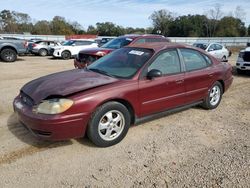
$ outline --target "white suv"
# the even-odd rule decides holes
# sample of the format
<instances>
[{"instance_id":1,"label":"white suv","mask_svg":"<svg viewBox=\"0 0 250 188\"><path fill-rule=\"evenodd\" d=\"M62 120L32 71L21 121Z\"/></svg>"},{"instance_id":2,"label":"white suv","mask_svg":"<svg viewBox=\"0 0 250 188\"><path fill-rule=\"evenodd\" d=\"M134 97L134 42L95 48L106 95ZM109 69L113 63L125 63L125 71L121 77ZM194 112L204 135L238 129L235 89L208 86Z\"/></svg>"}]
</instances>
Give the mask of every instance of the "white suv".
<instances>
[{"instance_id":1,"label":"white suv","mask_svg":"<svg viewBox=\"0 0 250 188\"><path fill-rule=\"evenodd\" d=\"M222 61L227 61L229 56L229 52L227 48L224 46L218 43L204 43L200 42L202 43L194 43L193 46L200 48L206 51L216 58L221 60Z\"/></svg>"},{"instance_id":2,"label":"white suv","mask_svg":"<svg viewBox=\"0 0 250 188\"><path fill-rule=\"evenodd\" d=\"M98 46L97 42L93 39L73 39L68 41L67 41L61 46L60 46L53 48L53 56L59 58L65 59L69 59L72 57L76 56L79 52L80 51L87 48L91 48L98 47Z\"/></svg>"},{"instance_id":3,"label":"white suv","mask_svg":"<svg viewBox=\"0 0 250 188\"><path fill-rule=\"evenodd\" d=\"M236 69L238 73L242 73L245 70L250 70L250 47L248 47L245 49L240 51L236 64Z\"/></svg>"}]
</instances>

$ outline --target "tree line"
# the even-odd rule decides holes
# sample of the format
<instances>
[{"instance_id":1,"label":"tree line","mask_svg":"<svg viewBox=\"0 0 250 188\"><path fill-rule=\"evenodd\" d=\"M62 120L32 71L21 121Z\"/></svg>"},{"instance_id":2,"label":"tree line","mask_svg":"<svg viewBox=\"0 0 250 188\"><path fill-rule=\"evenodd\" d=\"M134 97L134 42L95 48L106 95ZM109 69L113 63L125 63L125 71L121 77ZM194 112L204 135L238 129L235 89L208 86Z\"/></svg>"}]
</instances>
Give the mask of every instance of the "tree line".
<instances>
[{"instance_id":1,"label":"tree line","mask_svg":"<svg viewBox=\"0 0 250 188\"><path fill-rule=\"evenodd\" d=\"M221 11L221 5L217 4L202 15L197 14L193 15L190 14L182 16L178 16L174 13L164 9L153 12L149 17L152 22L152 27L144 28L123 27L110 22L95 23L97 25L90 25L86 30L76 21L71 22L60 16L56 16L50 21L44 20L40 20L34 23L33 23L31 18L28 14L9 10L2 10L0 13L0 33L22 33L27 32L32 34L51 35L62 35L85 34L93 34L103 36L119 36L119 35L136 33L141 34L160 34L171 37L237 37L250 36L250 25L247 27L243 21L245 14L244 10L240 7L236 7L235 11L231 12L226 15Z\"/></svg>"}]
</instances>

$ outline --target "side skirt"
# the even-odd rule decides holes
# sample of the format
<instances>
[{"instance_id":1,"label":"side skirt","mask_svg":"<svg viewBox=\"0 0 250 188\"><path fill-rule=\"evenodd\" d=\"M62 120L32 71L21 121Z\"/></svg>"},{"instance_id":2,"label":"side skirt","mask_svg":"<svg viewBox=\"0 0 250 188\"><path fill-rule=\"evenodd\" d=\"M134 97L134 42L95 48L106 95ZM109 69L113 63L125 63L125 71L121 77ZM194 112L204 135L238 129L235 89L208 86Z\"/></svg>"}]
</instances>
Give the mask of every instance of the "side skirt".
<instances>
[{"instance_id":1,"label":"side skirt","mask_svg":"<svg viewBox=\"0 0 250 188\"><path fill-rule=\"evenodd\" d=\"M203 103L203 101L198 101L196 102L182 106L171 109L157 113L150 115L139 118L136 117L135 122L134 124L136 125L144 123L148 121L151 121L156 119L161 118L167 115L177 112L182 111L186 109L190 108L194 106L196 106Z\"/></svg>"}]
</instances>

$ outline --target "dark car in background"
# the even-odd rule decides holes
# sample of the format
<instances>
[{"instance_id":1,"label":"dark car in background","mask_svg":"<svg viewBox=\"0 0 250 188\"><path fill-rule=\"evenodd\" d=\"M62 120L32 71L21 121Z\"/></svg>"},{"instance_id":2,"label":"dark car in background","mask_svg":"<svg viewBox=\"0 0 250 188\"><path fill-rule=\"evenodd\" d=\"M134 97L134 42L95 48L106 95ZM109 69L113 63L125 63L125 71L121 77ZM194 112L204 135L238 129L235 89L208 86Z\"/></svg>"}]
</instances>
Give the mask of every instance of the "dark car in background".
<instances>
[{"instance_id":1,"label":"dark car in background","mask_svg":"<svg viewBox=\"0 0 250 188\"><path fill-rule=\"evenodd\" d=\"M130 126L154 117L158 117L174 111L200 104L207 109L215 109L220 103L223 93L228 89L232 82L232 69L231 65L225 62L221 62L204 51L193 47L180 44L170 43L139 43L118 49L109 54L104 57L99 59L84 69L75 69L62 72L56 73L33 80L22 87L19 94L14 100L13 105L20 121L32 132L38 137L49 140L62 140L81 137L87 134L89 139L98 146L105 147L113 145L121 141L125 136Z\"/></svg>"},{"instance_id":2,"label":"dark car in background","mask_svg":"<svg viewBox=\"0 0 250 188\"><path fill-rule=\"evenodd\" d=\"M74 66L77 68L83 68L87 65L90 64L101 57L102 57L115 50L127 45L134 44L157 42L170 42L170 40L160 35L124 35L111 40L105 44L98 48L90 48L80 51L74 61Z\"/></svg>"}]
</instances>

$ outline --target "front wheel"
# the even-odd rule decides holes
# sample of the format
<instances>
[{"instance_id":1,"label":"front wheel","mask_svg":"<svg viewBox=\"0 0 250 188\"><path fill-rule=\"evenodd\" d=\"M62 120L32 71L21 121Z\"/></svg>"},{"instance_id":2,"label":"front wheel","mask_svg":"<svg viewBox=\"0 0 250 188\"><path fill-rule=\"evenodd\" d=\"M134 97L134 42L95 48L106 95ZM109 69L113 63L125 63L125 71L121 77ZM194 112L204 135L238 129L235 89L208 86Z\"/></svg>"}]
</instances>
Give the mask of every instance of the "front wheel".
<instances>
[{"instance_id":1,"label":"front wheel","mask_svg":"<svg viewBox=\"0 0 250 188\"><path fill-rule=\"evenodd\" d=\"M67 60L71 58L71 53L68 51L63 51L61 57L63 58L61 59Z\"/></svg>"},{"instance_id":2,"label":"front wheel","mask_svg":"<svg viewBox=\"0 0 250 188\"><path fill-rule=\"evenodd\" d=\"M214 109L218 106L220 102L222 97L223 91L221 83L217 81L210 89L207 96L202 105L205 109Z\"/></svg>"},{"instance_id":3,"label":"front wheel","mask_svg":"<svg viewBox=\"0 0 250 188\"><path fill-rule=\"evenodd\" d=\"M90 121L88 127L87 133L89 138L92 142L98 146L102 147L106 147L111 146L118 143L124 138L128 131L130 125L130 121L131 119L130 114L128 110L125 106L120 103L116 102L108 102L97 108L97 109L92 116Z\"/></svg>"},{"instance_id":4,"label":"front wheel","mask_svg":"<svg viewBox=\"0 0 250 188\"><path fill-rule=\"evenodd\" d=\"M6 49L8 48L2 50L0 55L2 60L5 62L12 62L16 61L17 57L17 53L12 49Z\"/></svg>"}]
</instances>

